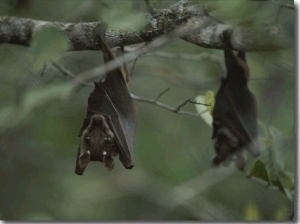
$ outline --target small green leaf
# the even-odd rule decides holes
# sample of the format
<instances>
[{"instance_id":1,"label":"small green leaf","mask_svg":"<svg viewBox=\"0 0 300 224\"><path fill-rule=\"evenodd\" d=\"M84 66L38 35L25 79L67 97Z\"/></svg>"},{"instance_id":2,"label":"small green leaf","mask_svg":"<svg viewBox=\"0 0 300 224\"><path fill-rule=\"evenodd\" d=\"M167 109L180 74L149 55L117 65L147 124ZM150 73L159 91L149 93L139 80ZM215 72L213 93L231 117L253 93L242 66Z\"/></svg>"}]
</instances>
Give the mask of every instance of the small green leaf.
<instances>
[{"instance_id":1,"label":"small green leaf","mask_svg":"<svg viewBox=\"0 0 300 224\"><path fill-rule=\"evenodd\" d=\"M249 178L259 182L263 185L265 186L269 186L270 184L270 179L268 173L264 164L261 160L257 160L253 166L249 174L247 174L247 178L248 176Z\"/></svg>"},{"instance_id":2,"label":"small green leaf","mask_svg":"<svg viewBox=\"0 0 300 224\"><path fill-rule=\"evenodd\" d=\"M260 160L258 160L254 165L251 170L246 176L254 180L271 189L280 190L288 199L292 201L293 199L293 193L294 185L292 176L286 173L280 172L278 172L271 178L264 163Z\"/></svg>"},{"instance_id":3,"label":"small green leaf","mask_svg":"<svg viewBox=\"0 0 300 224\"><path fill-rule=\"evenodd\" d=\"M37 31L34 35L32 39L31 46L32 56L33 54L34 66L33 64L34 69L39 70L48 62L58 56L69 48L69 43L68 39L64 33L57 29L53 27L46 27L42 29Z\"/></svg>"},{"instance_id":4,"label":"small green leaf","mask_svg":"<svg viewBox=\"0 0 300 224\"><path fill-rule=\"evenodd\" d=\"M285 142L283 133L277 128L272 126L270 126L269 129L270 135L274 142L274 144L272 148L271 146L272 154L271 152L272 157L271 159L273 163L273 168L274 172L280 171L284 171L285 167L285 154L284 150L286 145Z\"/></svg>"},{"instance_id":5,"label":"small green leaf","mask_svg":"<svg viewBox=\"0 0 300 224\"><path fill-rule=\"evenodd\" d=\"M278 179L280 180L284 188L291 190L295 189L294 188L294 178L292 174L286 171L284 172L278 172L277 175Z\"/></svg>"},{"instance_id":6,"label":"small green leaf","mask_svg":"<svg viewBox=\"0 0 300 224\"><path fill-rule=\"evenodd\" d=\"M274 145L274 141L271 139L259 137L259 139L260 143L261 143L267 146L273 146Z\"/></svg>"},{"instance_id":7,"label":"small green leaf","mask_svg":"<svg viewBox=\"0 0 300 224\"><path fill-rule=\"evenodd\" d=\"M195 105L197 111L200 115L203 120L211 127L212 127L212 116L207 107L207 106L196 104ZM206 103L205 98L205 96L200 95L195 98L195 99L197 102Z\"/></svg>"},{"instance_id":8,"label":"small green leaf","mask_svg":"<svg viewBox=\"0 0 300 224\"><path fill-rule=\"evenodd\" d=\"M279 190L291 201L293 200L293 196L292 191L291 191L283 186L283 185L280 179L278 177L274 180L272 180L272 184L277 187L278 187Z\"/></svg>"},{"instance_id":9,"label":"small green leaf","mask_svg":"<svg viewBox=\"0 0 300 224\"><path fill-rule=\"evenodd\" d=\"M71 87L67 82L62 84L54 84L49 86L45 86L29 90L28 92L24 93L24 98L20 105L12 105L5 107L0 110L0 132L9 128L15 127L23 122L27 121L32 116L35 109L42 106L47 104L53 100L61 100L68 96L71 92Z\"/></svg>"},{"instance_id":10,"label":"small green leaf","mask_svg":"<svg viewBox=\"0 0 300 224\"><path fill-rule=\"evenodd\" d=\"M51 100L60 99L61 99L68 96L69 95L71 90L71 86L67 83L62 83L64 84L52 84L54 85L39 87L41 88L32 89L28 92L25 95L23 102L23 112L26 113L37 107L47 103Z\"/></svg>"},{"instance_id":11,"label":"small green leaf","mask_svg":"<svg viewBox=\"0 0 300 224\"><path fill-rule=\"evenodd\" d=\"M210 90L206 92L205 97L205 102L206 104L210 104L210 106L207 106L208 111L212 114L212 112L214 108L215 103L215 99L214 92Z\"/></svg>"}]
</instances>

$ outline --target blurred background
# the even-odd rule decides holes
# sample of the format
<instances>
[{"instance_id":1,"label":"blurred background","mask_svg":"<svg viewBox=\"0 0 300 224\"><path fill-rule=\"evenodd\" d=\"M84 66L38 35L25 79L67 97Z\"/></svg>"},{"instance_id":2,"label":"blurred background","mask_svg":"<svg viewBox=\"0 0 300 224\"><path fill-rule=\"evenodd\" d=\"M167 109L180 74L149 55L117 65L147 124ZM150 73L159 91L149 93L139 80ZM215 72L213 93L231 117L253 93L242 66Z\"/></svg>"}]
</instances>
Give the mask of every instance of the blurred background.
<instances>
[{"instance_id":1,"label":"blurred background","mask_svg":"<svg viewBox=\"0 0 300 224\"><path fill-rule=\"evenodd\" d=\"M108 172L102 163L93 162L89 164L83 176L75 175L74 171L79 139L78 134L85 116L88 97L93 87L84 87L70 95L66 89L70 80L49 63L55 61L76 75L102 63L102 53L97 51L64 52L69 46L64 36L52 30L44 30L34 36L30 47L0 44L0 220L38 220L85 221L108 220L191 220L218 221L267 220L288 220L293 208L293 189L295 142L295 78L294 49L265 52L248 52L247 57L251 73L250 88L258 100L259 133L263 154L258 158L250 158L245 172L238 171L234 165L212 169L210 165L214 154L211 127L200 117L176 114L150 104L136 102L138 109L138 124L136 132L135 157L135 168L127 171L116 158L114 170ZM192 99L209 91L217 92L223 72L215 60L188 60L155 56L155 51L151 54L140 57L135 64L130 84L130 92L142 97L155 98L166 88L171 88L159 101L176 108L187 99ZM0 15L11 15L49 21L74 22L108 21L108 29L143 29L146 10L144 1L136 0L117 1L43 0L0 0ZM197 1L205 6L213 17L225 23L258 26L277 23L281 24L293 42L294 11L269 2L231 1ZM223 51L202 48L178 39L161 47L156 51L183 54L211 54L223 64ZM264 162L270 176L283 175L288 183L284 182L281 191L247 177L247 173L258 159ZM153 1L154 8L167 8L178 1ZM195 105L188 104L183 109L197 114ZM132 71L133 63L128 63L128 70ZM280 2L293 5L292 0Z\"/></svg>"}]
</instances>

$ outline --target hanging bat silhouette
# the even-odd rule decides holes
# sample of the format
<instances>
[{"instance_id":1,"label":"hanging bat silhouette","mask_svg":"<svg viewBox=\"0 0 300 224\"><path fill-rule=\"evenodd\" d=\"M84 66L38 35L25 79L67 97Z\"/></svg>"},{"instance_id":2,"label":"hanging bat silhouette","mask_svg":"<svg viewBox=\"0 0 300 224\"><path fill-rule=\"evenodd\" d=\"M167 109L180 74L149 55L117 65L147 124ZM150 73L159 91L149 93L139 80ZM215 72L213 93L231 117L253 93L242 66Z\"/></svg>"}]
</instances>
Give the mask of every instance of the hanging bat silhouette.
<instances>
[{"instance_id":1,"label":"hanging bat silhouette","mask_svg":"<svg viewBox=\"0 0 300 224\"><path fill-rule=\"evenodd\" d=\"M87 114L79 134L80 140L77 157L75 173L81 176L90 161L97 161L104 162L105 166L110 170L114 167L114 161L113 157L119 155L119 159L126 169L131 169L134 165L133 161L134 145L134 135L136 123L136 113L133 101L128 91L127 84L129 77L125 64L106 74L104 78L98 82L94 82L95 86L94 90L90 95L88 101ZM94 33L99 37L105 63L115 59L115 55L105 41L106 25L102 25L94 29ZM116 54L122 54L119 48Z\"/></svg>"},{"instance_id":2,"label":"hanging bat silhouette","mask_svg":"<svg viewBox=\"0 0 300 224\"><path fill-rule=\"evenodd\" d=\"M212 139L215 139L214 147L216 154L212 162L215 167L221 163L227 165L235 156L237 167L242 170L245 165L245 160L243 156L243 148L247 149L252 156L258 156L260 153L257 130L257 108L255 96L251 92L248 87L249 73L249 69L247 65L245 52L239 51L237 55L234 54L230 48L230 38L229 33L224 32L221 38L222 38L224 45L224 53L227 73L226 78L222 78L221 86L216 95L215 106L212 114L213 120L213 130Z\"/></svg>"}]
</instances>

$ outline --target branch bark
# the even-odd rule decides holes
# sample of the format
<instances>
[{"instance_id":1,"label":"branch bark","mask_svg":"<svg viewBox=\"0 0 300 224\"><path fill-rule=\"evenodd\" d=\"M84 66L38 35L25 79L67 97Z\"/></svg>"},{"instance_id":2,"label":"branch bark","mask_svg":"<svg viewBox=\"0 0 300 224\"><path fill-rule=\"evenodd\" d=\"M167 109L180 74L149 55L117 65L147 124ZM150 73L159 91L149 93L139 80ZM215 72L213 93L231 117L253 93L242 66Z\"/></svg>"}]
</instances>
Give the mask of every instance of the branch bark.
<instances>
[{"instance_id":1,"label":"branch bark","mask_svg":"<svg viewBox=\"0 0 300 224\"><path fill-rule=\"evenodd\" d=\"M222 48L222 42L219 37L222 32L228 29L232 31L232 38L231 43L233 48L237 50L250 51L259 51L272 50L292 47L293 43L292 38L287 38L286 33L283 27L279 25L271 25L259 28L228 25L220 23L214 19L200 6L187 0L182 0L166 9L153 9L151 14L146 15L146 24L144 30L108 30L106 39L111 47L128 45L146 42L180 27L184 28L187 26L191 28L191 32L185 33L180 33L179 37L189 42L202 47L220 49ZM102 22L78 23L72 23L50 22L18 17L2 16L0 19L0 43L8 43L29 46L33 35L39 30L45 27L54 27L65 33L71 44L71 50L75 51L86 50L99 50L100 46L93 33L94 28L98 26Z\"/></svg>"}]
</instances>

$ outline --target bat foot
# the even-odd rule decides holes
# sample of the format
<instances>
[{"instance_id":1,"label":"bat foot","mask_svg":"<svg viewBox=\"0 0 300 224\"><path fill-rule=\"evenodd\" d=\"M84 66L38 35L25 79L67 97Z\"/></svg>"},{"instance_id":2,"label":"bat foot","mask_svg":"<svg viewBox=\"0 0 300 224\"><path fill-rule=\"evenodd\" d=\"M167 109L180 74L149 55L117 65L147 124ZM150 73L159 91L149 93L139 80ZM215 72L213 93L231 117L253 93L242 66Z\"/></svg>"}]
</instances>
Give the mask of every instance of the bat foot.
<instances>
[{"instance_id":1,"label":"bat foot","mask_svg":"<svg viewBox=\"0 0 300 224\"><path fill-rule=\"evenodd\" d=\"M243 151L238 151L236 156L235 161L236 166L239 170L244 171L244 169L246 161L243 155Z\"/></svg>"},{"instance_id":2,"label":"bat foot","mask_svg":"<svg viewBox=\"0 0 300 224\"><path fill-rule=\"evenodd\" d=\"M216 156L212 159L211 166L211 167L215 168L219 166L221 162L221 161L218 156Z\"/></svg>"},{"instance_id":3,"label":"bat foot","mask_svg":"<svg viewBox=\"0 0 300 224\"><path fill-rule=\"evenodd\" d=\"M244 170L246 160L245 159L243 155L243 151L239 151L234 154L236 155L229 155L229 156L225 158L221 158L220 156L215 156L212 161L212 167L217 167L221 164L226 167L230 166L230 164L234 161L237 168L242 171Z\"/></svg>"},{"instance_id":4,"label":"bat foot","mask_svg":"<svg viewBox=\"0 0 300 224\"><path fill-rule=\"evenodd\" d=\"M223 34L220 34L220 38L222 41L224 45L224 48L232 48L231 43L231 39L232 33L233 31L229 29L225 30L221 33Z\"/></svg>"},{"instance_id":5,"label":"bat foot","mask_svg":"<svg viewBox=\"0 0 300 224\"><path fill-rule=\"evenodd\" d=\"M88 150L84 152L79 155L78 158L77 167L76 165L75 173L79 175L83 175L83 173L90 160L90 156L91 154L89 150Z\"/></svg>"},{"instance_id":6,"label":"bat foot","mask_svg":"<svg viewBox=\"0 0 300 224\"><path fill-rule=\"evenodd\" d=\"M114 160L112 156L105 151L103 151L103 157L102 159L105 165L105 166L108 170L112 170L114 167Z\"/></svg>"},{"instance_id":7,"label":"bat foot","mask_svg":"<svg viewBox=\"0 0 300 224\"><path fill-rule=\"evenodd\" d=\"M252 156L256 157L260 155L260 147L259 143L258 138L254 138L256 139L253 139L250 143L245 146L245 147Z\"/></svg>"}]
</instances>

